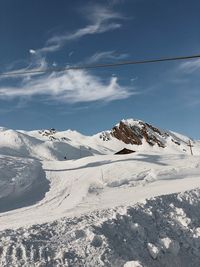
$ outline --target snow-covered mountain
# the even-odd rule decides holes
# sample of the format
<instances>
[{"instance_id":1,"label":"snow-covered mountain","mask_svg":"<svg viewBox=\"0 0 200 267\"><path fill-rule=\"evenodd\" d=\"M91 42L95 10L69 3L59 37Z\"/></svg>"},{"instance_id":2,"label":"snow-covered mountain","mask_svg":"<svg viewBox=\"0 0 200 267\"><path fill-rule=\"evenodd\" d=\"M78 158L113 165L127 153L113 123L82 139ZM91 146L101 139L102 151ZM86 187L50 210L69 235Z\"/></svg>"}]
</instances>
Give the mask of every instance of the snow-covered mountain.
<instances>
[{"instance_id":1,"label":"snow-covered mountain","mask_svg":"<svg viewBox=\"0 0 200 267\"><path fill-rule=\"evenodd\" d=\"M75 159L95 155L113 154L124 148L128 148L137 151L157 151L163 153L183 153L187 154L191 152L188 146L188 142L190 138L169 131L165 131L139 120L127 119L129 120L122 120L109 131L104 131L93 136L85 136L75 131L67 130L68 131L59 132L54 129L33 131L15 131L4 128L0 128L0 153L11 156L29 157L44 160L56 160ZM195 153L199 153L199 142L191 141L194 148Z\"/></svg>"},{"instance_id":2,"label":"snow-covered mountain","mask_svg":"<svg viewBox=\"0 0 200 267\"><path fill-rule=\"evenodd\" d=\"M0 266L85 266L89 267L98 266L140 267L169 266L199 266L200 222L199 210L200 180L200 142L170 131L163 130L139 120L128 119L121 121L109 130L98 133L92 136L85 136L75 131L68 130L60 132L54 129L29 131L15 131L0 127ZM120 156L115 153L125 148L136 152ZM190 152L189 139L192 145L193 157Z\"/></svg>"}]
</instances>

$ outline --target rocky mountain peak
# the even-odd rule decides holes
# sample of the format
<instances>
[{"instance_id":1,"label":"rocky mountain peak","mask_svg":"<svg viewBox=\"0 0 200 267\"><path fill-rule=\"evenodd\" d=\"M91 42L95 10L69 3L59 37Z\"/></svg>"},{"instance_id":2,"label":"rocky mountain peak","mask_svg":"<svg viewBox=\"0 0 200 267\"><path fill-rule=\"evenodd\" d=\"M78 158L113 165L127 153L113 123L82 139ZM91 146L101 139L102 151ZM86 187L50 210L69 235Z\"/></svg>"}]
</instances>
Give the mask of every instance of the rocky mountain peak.
<instances>
[{"instance_id":1,"label":"rocky mountain peak","mask_svg":"<svg viewBox=\"0 0 200 267\"><path fill-rule=\"evenodd\" d=\"M165 146L165 139L170 135L166 132L162 131L159 129L149 124L139 120L127 119L129 120L121 120L117 125L112 128L111 132L111 136L112 136L122 141L127 144L140 145L142 145L144 139L149 145L153 146L156 144L160 147L164 148Z\"/></svg>"}]
</instances>

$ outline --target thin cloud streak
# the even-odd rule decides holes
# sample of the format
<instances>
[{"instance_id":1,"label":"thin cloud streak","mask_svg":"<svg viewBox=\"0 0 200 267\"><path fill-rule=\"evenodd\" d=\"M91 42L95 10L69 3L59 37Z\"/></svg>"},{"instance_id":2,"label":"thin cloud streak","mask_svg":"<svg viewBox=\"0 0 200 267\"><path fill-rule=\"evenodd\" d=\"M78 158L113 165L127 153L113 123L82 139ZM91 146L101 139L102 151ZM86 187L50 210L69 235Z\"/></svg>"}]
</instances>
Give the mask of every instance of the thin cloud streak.
<instances>
[{"instance_id":1,"label":"thin cloud streak","mask_svg":"<svg viewBox=\"0 0 200 267\"><path fill-rule=\"evenodd\" d=\"M6 71L7 76L0 76L0 81L3 80L9 79L14 78L12 79L21 78L19 79L23 78L23 74L21 73L28 71L36 71L45 70L48 66L47 62L46 62L45 58L40 57L36 57L35 59L31 61L27 67L21 68L13 68L14 66L12 63L9 68L9 65L8 67L9 71ZM26 73L24 74L26 81L27 79L29 80L32 76L36 76L41 74L39 73L32 73L31 75L27 75Z\"/></svg>"},{"instance_id":2,"label":"thin cloud streak","mask_svg":"<svg viewBox=\"0 0 200 267\"><path fill-rule=\"evenodd\" d=\"M198 70L200 70L200 59L196 59L196 60L189 61L181 63L178 68L178 70L184 71L184 72L188 73L192 73Z\"/></svg>"},{"instance_id":3,"label":"thin cloud streak","mask_svg":"<svg viewBox=\"0 0 200 267\"><path fill-rule=\"evenodd\" d=\"M122 53L120 54L115 51L101 51L103 52L98 52L94 54L89 58L85 60L86 65L87 64L91 64L96 63L101 61L110 60L122 60L127 58L130 56L126 53Z\"/></svg>"},{"instance_id":4,"label":"thin cloud streak","mask_svg":"<svg viewBox=\"0 0 200 267\"><path fill-rule=\"evenodd\" d=\"M68 42L74 41L89 35L99 34L103 33L117 29L121 27L121 23L117 22L120 20L124 20L125 18L119 13L115 12L112 10L108 8L106 8L102 6L92 6L85 9L84 8L84 13L86 17L86 18L90 23L84 27L77 30L71 33L67 33L59 35L56 35L48 39L45 46L37 50L36 49L36 53L48 53L55 52L59 50Z\"/></svg>"}]
</instances>

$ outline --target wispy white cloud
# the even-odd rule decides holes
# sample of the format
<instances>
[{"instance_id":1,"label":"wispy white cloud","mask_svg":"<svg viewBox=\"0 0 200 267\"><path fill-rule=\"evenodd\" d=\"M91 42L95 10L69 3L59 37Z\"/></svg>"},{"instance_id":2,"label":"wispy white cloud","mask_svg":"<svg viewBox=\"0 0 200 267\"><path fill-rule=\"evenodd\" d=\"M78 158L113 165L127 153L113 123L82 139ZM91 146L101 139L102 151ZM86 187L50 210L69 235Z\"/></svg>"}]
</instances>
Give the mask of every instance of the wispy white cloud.
<instances>
[{"instance_id":1,"label":"wispy white cloud","mask_svg":"<svg viewBox=\"0 0 200 267\"><path fill-rule=\"evenodd\" d=\"M116 5L125 3L127 0L108 0L108 4L111 5Z\"/></svg>"},{"instance_id":2,"label":"wispy white cloud","mask_svg":"<svg viewBox=\"0 0 200 267\"><path fill-rule=\"evenodd\" d=\"M99 34L117 29L121 27L121 23L118 21L120 21L126 18L119 13L118 13L107 7L97 5L93 5L84 9L84 14L85 18L89 21L89 24L82 28L78 29L73 32L69 32L59 35L55 35L48 39L45 46L35 51L38 53L42 53L53 52L57 51L62 47L68 42L77 40L86 36L97 34Z\"/></svg>"},{"instance_id":3,"label":"wispy white cloud","mask_svg":"<svg viewBox=\"0 0 200 267\"><path fill-rule=\"evenodd\" d=\"M98 52L94 54L89 58L85 60L85 63L90 64L102 61L111 60L120 60L128 58L130 56L126 53L120 53L122 54L115 52L117 51L101 51L103 52Z\"/></svg>"},{"instance_id":4,"label":"wispy white cloud","mask_svg":"<svg viewBox=\"0 0 200 267\"><path fill-rule=\"evenodd\" d=\"M187 73L192 73L198 70L200 70L200 59L194 59L196 60L185 61L187 62L182 62L178 67L178 71L183 71Z\"/></svg>"},{"instance_id":5,"label":"wispy white cloud","mask_svg":"<svg viewBox=\"0 0 200 267\"><path fill-rule=\"evenodd\" d=\"M118 81L117 77L112 77L108 80L102 79L89 73L91 72L80 70L71 70L66 72L62 72L49 74L40 74L21 76L21 72L26 71L45 70L48 66L44 56L45 53L58 51L61 48L68 42L80 39L86 36L102 33L117 29L121 27L121 20L126 19L121 14L114 11L110 8L106 8L102 6L93 5L84 10L84 15L88 22L86 26L78 29L73 32L59 35L55 35L48 39L44 47L36 50L32 48L28 51L31 55L31 61L26 68L11 68L9 71L9 78L17 79L14 87L12 82L10 84L5 76L0 78L4 82L0 86L0 99L8 99L18 98L29 99L34 96L43 95L53 100L66 103L89 102L96 101L107 102L119 99L124 99L136 93L133 87L131 89L125 86L121 86ZM127 57L127 54L117 54L113 51L107 51L94 54L87 62L93 63L101 60L110 59L121 59ZM73 51L69 53L69 57L72 56Z\"/></svg>"},{"instance_id":6,"label":"wispy white cloud","mask_svg":"<svg viewBox=\"0 0 200 267\"><path fill-rule=\"evenodd\" d=\"M30 62L26 67L20 68L16 68L14 63L10 64L10 66L7 66L8 71L5 71L6 75L7 74L9 75L1 76L0 75L0 80L2 80L14 78L14 79L19 78L23 78L23 77L22 73L25 72L32 71L30 72L38 71L43 70L45 70L48 66L48 65L44 57L36 57L35 59L30 61ZM32 78L30 77L36 75L38 75L38 73L37 72L34 74L32 73L31 76L30 75L26 73L24 79L25 80Z\"/></svg>"},{"instance_id":7,"label":"wispy white cloud","mask_svg":"<svg viewBox=\"0 0 200 267\"><path fill-rule=\"evenodd\" d=\"M177 97L181 102L180 108L188 108L188 107L192 108L198 106L200 103L199 81L200 65L200 59L191 59L193 60L189 60L176 63L173 67L166 70L162 75L160 81L158 85L160 84L160 89L163 85L163 81L165 81L165 84L170 88L176 91L176 95Z\"/></svg>"},{"instance_id":8,"label":"wispy white cloud","mask_svg":"<svg viewBox=\"0 0 200 267\"><path fill-rule=\"evenodd\" d=\"M0 99L11 99L15 98L36 96L43 95L49 97L53 100L69 103L101 101L107 102L119 99L124 99L137 92L134 91L130 91L130 88L124 86L120 86L116 77L112 77L109 81L105 81L96 76L92 75L85 71L79 70L70 70L70 71L59 73L53 73L50 75L44 75L35 77L32 79L23 79L18 86L0 86Z\"/></svg>"},{"instance_id":9,"label":"wispy white cloud","mask_svg":"<svg viewBox=\"0 0 200 267\"><path fill-rule=\"evenodd\" d=\"M45 53L49 53L57 51L62 47L61 43L59 44L51 45L45 44L47 45L41 48L36 50L36 53L39 54Z\"/></svg>"},{"instance_id":10,"label":"wispy white cloud","mask_svg":"<svg viewBox=\"0 0 200 267\"><path fill-rule=\"evenodd\" d=\"M138 78L139 77L135 77L130 79L131 83L135 82Z\"/></svg>"},{"instance_id":11,"label":"wispy white cloud","mask_svg":"<svg viewBox=\"0 0 200 267\"><path fill-rule=\"evenodd\" d=\"M30 49L29 52L31 54L36 54L36 51L34 49Z\"/></svg>"},{"instance_id":12,"label":"wispy white cloud","mask_svg":"<svg viewBox=\"0 0 200 267\"><path fill-rule=\"evenodd\" d=\"M68 56L71 57L74 53L74 51L70 51L72 52L69 52Z\"/></svg>"}]
</instances>

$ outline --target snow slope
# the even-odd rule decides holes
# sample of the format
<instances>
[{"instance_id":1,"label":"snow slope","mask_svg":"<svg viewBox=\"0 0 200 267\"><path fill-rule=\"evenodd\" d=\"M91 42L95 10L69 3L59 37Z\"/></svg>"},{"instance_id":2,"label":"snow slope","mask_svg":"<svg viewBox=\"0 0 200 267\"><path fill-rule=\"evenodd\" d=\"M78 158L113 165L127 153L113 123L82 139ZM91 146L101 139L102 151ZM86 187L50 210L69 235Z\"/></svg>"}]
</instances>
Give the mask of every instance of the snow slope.
<instances>
[{"instance_id":1,"label":"snow slope","mask_svg":"<svg viewBox=\"0 0 200 267\"><path fill-rule=\"evenodd\" d=\"M42 160L64 160L64 157L69 155L69 159L75 159L80 158L80 147L72 146L66 142L58 140L54 141L50 140L51 139L42 140L38 138L31 136L27 133L18 131L10 130L4 128L0 128L0 153L5 155L14 156L34 158ZM93 155L91 151L82 147L82 156L88 156Z\"/></svg>"},{"instance_id":2,"label":"snow slope","mask_svg":"<svg viewBox=\"0 0 200 267\"><path fill-rule=\"evenodd\" d=\"M131 205L151 197L171 193L183 191L195 188L200 186L200 156L174 155L146 154L137 153L128 155L109 155L89 157L73 161L49 161L43 162L43 167L46 173L46 176L50 183L50 188L43 199L34 205L28 207L2 213L0 219L0 229L13 228L51 221L66 216L76 216L94 210L110 208L122 205ZM25 222L23 218L26 218Z\"/></svg>"},{"instance_id":3,"label":"snow slope","mask_svg":"<svg viewBox=\"0 0 200 267\"><path fill-rule=\"evenodd\" d=\"M160 130L140 121L130 120L122 121L129 129L124 128L131 137L131 130L135 139L140 138L141 144L137 145L124 142L113 135L114 128L116 136L120 137L119 125L115 126L112 130L99 133L93 136L85 136L75 131L69 131L58 132L54 129L34 131L15 131L0 127L0 266L129 266L149 267L158 266L191 266L200 266L199 252L200 244L199 236L200 218L199 202L200 186L200 142L192 140L194 156L191 156L187 137L173 132ZM125 147L137 151L127 155L115 155L115 153ZM144 136L140 135L144 130ZM135 136L138 130L139 134Z\"/></svg>"}]
</instances>

